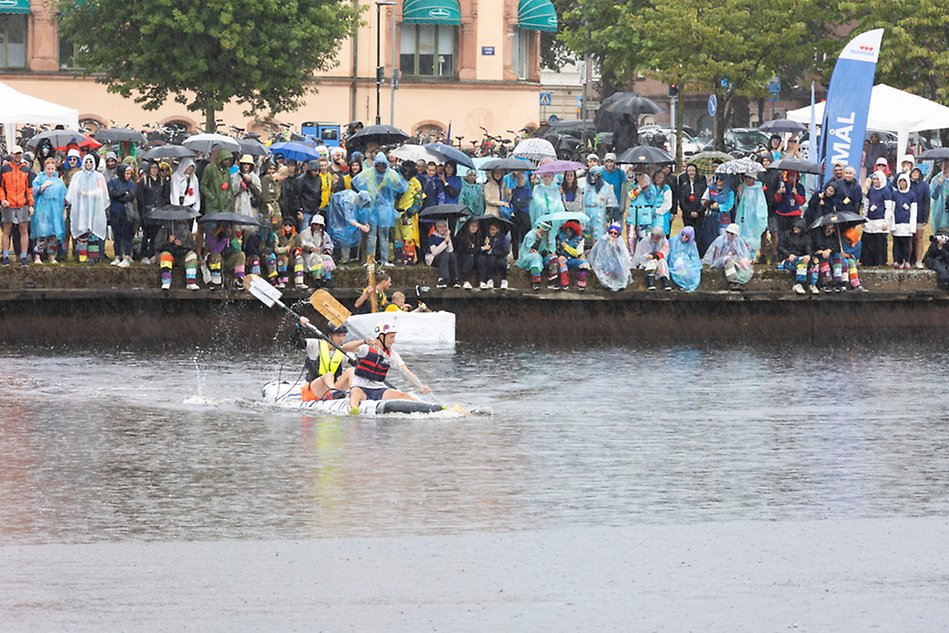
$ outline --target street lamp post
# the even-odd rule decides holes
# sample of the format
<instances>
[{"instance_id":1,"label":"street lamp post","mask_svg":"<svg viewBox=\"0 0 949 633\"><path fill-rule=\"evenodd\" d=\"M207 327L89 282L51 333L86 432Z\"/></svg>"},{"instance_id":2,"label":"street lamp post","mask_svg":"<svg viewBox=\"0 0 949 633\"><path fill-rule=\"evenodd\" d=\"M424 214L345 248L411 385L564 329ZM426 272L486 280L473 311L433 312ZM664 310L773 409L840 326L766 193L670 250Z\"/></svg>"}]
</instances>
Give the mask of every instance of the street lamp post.
<instances>
[{"instance_id":1,"label":"street lamp post","mask_svg":"<svg viewBox=\"0 0 949 633\"><path fill-rule=\"evenodd\" d=\"M381 62L381 8L384 6L391 6L397 4L391 0L376 0L377 15L376 26L376 60L377 64L376 69L376 108L375 125L381 125L381 87L384 77L384 68Z\"/></svg>"}]
</instances>

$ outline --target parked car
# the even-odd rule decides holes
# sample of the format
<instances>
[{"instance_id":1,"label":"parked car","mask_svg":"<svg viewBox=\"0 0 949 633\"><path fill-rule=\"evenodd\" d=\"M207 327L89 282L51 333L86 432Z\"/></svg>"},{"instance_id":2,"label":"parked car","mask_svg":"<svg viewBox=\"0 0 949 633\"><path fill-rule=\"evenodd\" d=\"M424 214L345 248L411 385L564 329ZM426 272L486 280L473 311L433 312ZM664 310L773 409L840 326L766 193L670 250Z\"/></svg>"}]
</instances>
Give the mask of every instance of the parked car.
<instances>
[{"instance_id":1,"label":"parked car","mask_svg":"<svg viewBox=\"0 0 949 633\"><path fill-rule=\"evenodd\" d=\"M644 144L651 145L662 149L674 156L676 152L676 135L675 130L668 128L663 128L656 126L645 126L639 130L639 143ZM701 145L697 142L683 128L683 157L689 157L701 151Z\"/></svg>"},{"instance_id":2,"label":"parked car","mask_svg":"<svg viewBox=\"0 0 949 633\"><path fill-rule=\"evenodd\" d=\"M769 140L769 135L754 128L733 128L725 130L724 135L725 150L727 153L746 156L764 149L767 147ZM714 149L714 139L703 146L703 150L709 151Z\"/></svg>"}]
</instances>

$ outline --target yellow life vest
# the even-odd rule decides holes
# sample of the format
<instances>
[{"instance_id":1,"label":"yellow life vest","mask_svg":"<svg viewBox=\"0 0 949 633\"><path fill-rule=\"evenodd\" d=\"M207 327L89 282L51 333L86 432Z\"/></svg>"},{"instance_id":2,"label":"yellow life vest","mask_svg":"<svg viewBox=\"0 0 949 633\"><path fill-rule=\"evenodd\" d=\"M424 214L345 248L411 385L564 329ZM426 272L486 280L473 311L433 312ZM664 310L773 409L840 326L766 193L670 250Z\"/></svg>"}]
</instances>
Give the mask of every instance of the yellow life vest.
<instances>
[{"instance_id":1,"label":"yellow life vest","mask_svg":"<svg viewBox=\"0 0 949 633\"><path fill-rule=\"evenodd\" d=\"M337 349L332 349L325 340L319 340L319 375L322 376L328 373L335 374L345 359L344 353Z\"/></svg>"}]
</instances>

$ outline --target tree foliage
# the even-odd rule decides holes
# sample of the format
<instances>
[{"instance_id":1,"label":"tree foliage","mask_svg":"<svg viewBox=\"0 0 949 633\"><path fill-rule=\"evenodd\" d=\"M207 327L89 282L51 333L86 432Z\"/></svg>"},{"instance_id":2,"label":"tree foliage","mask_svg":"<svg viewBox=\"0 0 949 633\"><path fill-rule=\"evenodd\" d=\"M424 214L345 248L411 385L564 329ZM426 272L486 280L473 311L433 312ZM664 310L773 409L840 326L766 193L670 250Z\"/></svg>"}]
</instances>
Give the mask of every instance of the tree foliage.
<instances>
[{"instance_id":1,"label":"tree foliage","mask_svg":"<svg viewBox=\"0 0 949 633\"><path fill-rule=\"evenodd\" d=\"M885 28L877 69L877 81L910 91L921 96L949 105L949 11L944 0L864 0L858 2L848 1L841 2L841 8L856 20L853 34L876 28Z\"/></svg>"},{"instance_id":2,"label":"tree foliage","mask_svg":"<svg viewBox=\"0 0 949 633\"><path fill-rule=\"evenodd\" d=\"M247 106L249 113L265 111L271 113L295 109L314 85L313 71L334 67L337 43L352 32L354 17L349 3L338 0L141 0L130 2L118 0L61 1L60 34L75 44L77 66L102 75L101 81L113 92L140 103L145 109L157 109L170 98L205 115L207 129L214 129L214 114L232 99Z\"/></svg>"}]
</instances>

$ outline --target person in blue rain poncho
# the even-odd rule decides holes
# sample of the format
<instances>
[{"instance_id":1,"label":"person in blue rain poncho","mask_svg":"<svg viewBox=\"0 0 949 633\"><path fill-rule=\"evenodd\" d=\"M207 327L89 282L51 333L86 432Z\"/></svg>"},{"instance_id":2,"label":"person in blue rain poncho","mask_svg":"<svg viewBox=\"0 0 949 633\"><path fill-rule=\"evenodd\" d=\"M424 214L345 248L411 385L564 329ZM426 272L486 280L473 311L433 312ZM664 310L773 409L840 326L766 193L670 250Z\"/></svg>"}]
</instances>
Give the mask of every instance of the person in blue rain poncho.
<instances>
[{"instance_id":1,"label":"person in blue rain poncho","mask_svg":"<svg viewBox=\"0 0 949 633\"><path fill-rule=\"evenodd\" d=\"M681 289L688 292L693 292L699 287L701 280L702 263L696 244L694 228L690 226L686 226L675 236L670 241L670 248L668 264L671 280Z\"/></svg>"},{"instance_id":2,"label":"person in blue rain poncho","mask_svg":"<svg viewBox=\"0 0 949 633\"><path fill-rule=\"evenodd\" d=\"M395 202L408 188L408 184L399 172L391 168L385 154L378 152L373 162L373 169L368 169L360 173L352 182L354 190L368 193L371 199L367 221L370 226L367 236L367 254L375 255L377 243L379 247L379 264L384 266L389 264L389 231L395 224L397 216Z\"/></svg>"},{"instance_id":3,"label":"person in blue rain poncho","mask_svg":"<svg viewBox=\"0 0 949 633\"><path fill-rule=\"evenodd\" d=\"M541 281L544 268L549 267L553 261L557 260L550 233L553 224L546 219L537 223L524 237L520 249L516 265L530 274L533 291L541 290Z\"/></svg>"},{"instance_id":4,"label":"person in blue rain poncho","mask_svg":"<svg viewBox=\"0 0 949 633\"><path fill-rule=\"evenodd\" d=\"M583 196L584 212L590 219L586 226L585 236L591 243L603 236L606 231L607 209L617 207L618 205L612 186L602 178L602 168L597 166L591 169L586 178L586 184Z\"/></svg>"},{"instance_id":5,"label":"person in blue rain poncho","mask_svg":"<svg viewBox=\"0 0 949 633\"><path fill-rule=\"evenodd\" d=\"M768 212L767 203L763 189L763 184L757 180L757 174L746 173L735 215L735 221L741 228L741 236L745 241L753 255L761 246L762 235L767 228L768 218Z\"/></svg>"},{"instance_id":6,"label":"person in blue rain poncho","mask_svg":"<svg viewBox=\"0 0 949 633\"><path fill-rule=\"evenodd\" d=\"M34 213L30 221L30 232L35 240L34 254L36 263L42 263L42 255L47 255L51 264L56 264L59 245L65 240L65 199L67 188L57 172L55 159L49 157L45 162L44 171L33 180Z\"/></svg>"},{"instance_id":7,"label":"person in blue rain poncho","mask_svg":"<svg viewBox=\"0 0 949 633\"><path fill-rule=\"evenodd\" d=\"M628 248L622 238L622 228L620 224L614 223L608 227L607 232L598 239L589 253L588 260L600 284L613 291L622 291L630 284L632 263Z\"/></svg>"},{"instance_id":8,"label":"person in blue rain poncho","mask_svg":"<svg viewBox=\"0 0 949 633\"><path fill-rule=\"evenodd\" d=\"M753 266L750 252L745 242L740 236L740 227L733 223L727 226L724 233L713 241L703 259L704 263L716 268L722 269L730 290L741 290L743 286L749 282L753 274Z\"/></svg>"},{"instance_id":9,"label":"person in blue rain poncho","mask_svg":"<svg viewBox=\"0 0 949 633\"><path fill-rule=\"evenodd\" d=\"M662 193L652 182L648 174L641 172L636 174L636 181L628 191L629 207L626 220L628 226L627 231L628 246L630 253L634 254L641 236L645 236L652 227L656 212L663 200Z\"/></svg>"},{"instance_id":10,"label":"person in blue rain poncho","mask_svg":"<svg viewBox=\"0 0 949 633\"><path fill-rule=\"evenodd\" d=\"M533 187L531 203L530 204L530 215L531 225L535 226L539 218L544 215L565 211L559 183L555 182L554 174L546 173L541 176L541 182Z\"/></svg>"},{"instance_id":11,"label":"person in blue rain poncho","mask_svg":"<svg viewBox=\"0 0 949 633\"><path fill-rule=\"evenodd\" d=\"M697 237L697 245L700 255L704 255L712 242L724 234L726 228L731 222L731 213L735 203L734 191L728 186L724 175L717 175L714 182L710 183L703 196L703 203L706 209L701 228Z\"/></svg>"},{"instance_id":12,"label":"person in blue rain poncho","mask_svg":"<svg viewBox=\"0 0 949 633\"><path fill-rule=\"evenodd\" d=\"M347 189L334 193L331 197L328 212L327 230L336 248L340 250L337 260L343 265L356 257L354 251L360 244L362 233L368 233L371 228L367 221L367 210L371 202L370 194L364 191L360 192Z\"/></svg>"},{"instance_id":13,"label":"person in blue rain poncho","mask_svg":"<svg viewBox=\"0 0 949 633\"><path fill-rule=\"evenodd\" d=\"M930 182L930 194L932 201L930 215L930 222L933 233L937 233L942 229L949 227L949 159L942 160L941 171L934 176Z\"/></svg>"}]
</instances>

